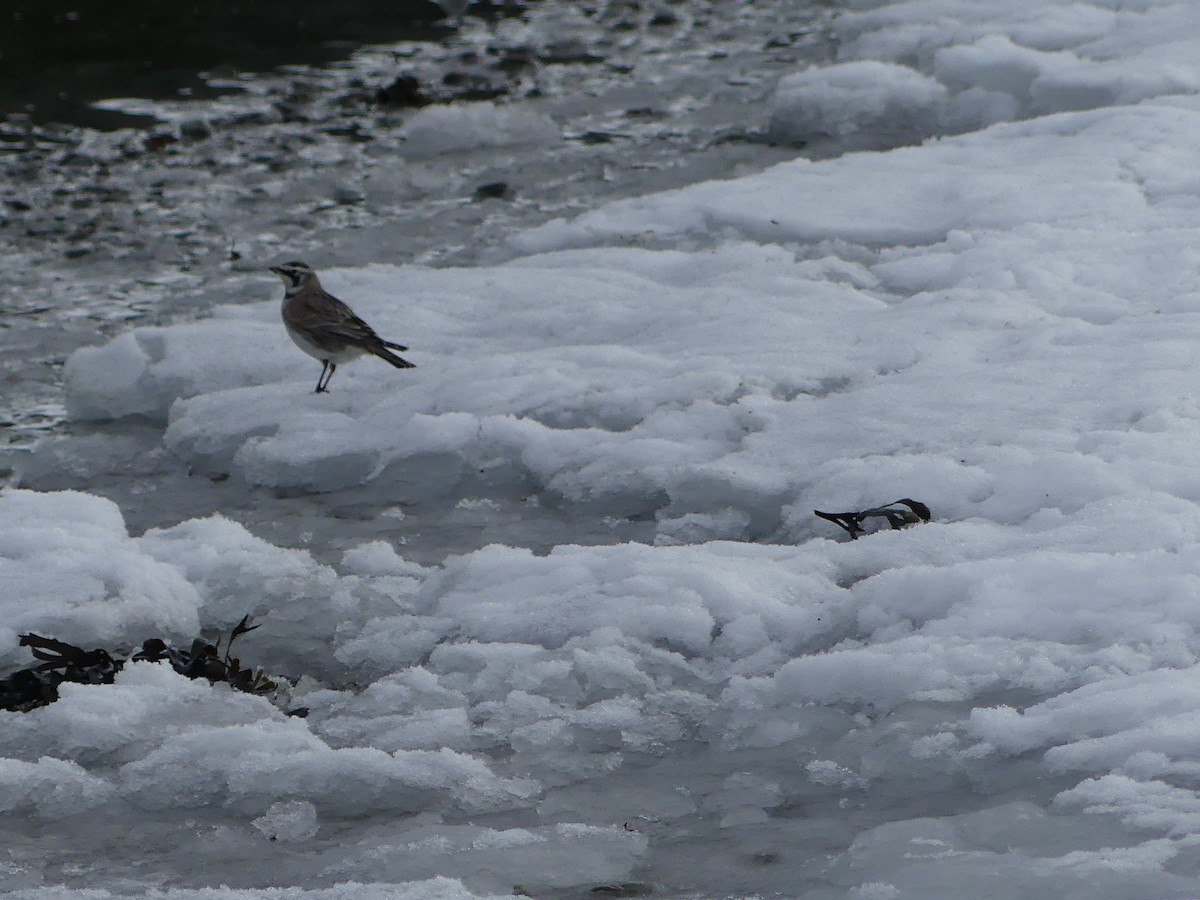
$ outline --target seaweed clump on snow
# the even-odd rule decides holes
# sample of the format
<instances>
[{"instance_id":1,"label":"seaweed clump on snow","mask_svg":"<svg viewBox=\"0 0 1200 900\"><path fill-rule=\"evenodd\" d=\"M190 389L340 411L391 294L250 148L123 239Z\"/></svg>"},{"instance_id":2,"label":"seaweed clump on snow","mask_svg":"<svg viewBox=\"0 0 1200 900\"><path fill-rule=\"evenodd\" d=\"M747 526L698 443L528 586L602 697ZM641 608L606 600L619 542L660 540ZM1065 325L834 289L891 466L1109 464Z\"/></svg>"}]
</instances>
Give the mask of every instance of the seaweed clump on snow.
<instances>
[{"instance_id":1,"label":"seaweed clump on snow","mask_svg":"<svg viewBox=\"0 0 1200 900\"><path fill-rule=\"evenodd\" d=\"M197 637L187 649L178 648L159 638L145 640L140 650L125 658L101 648L85 649L69 643L32 633L21 635L19 645L29 647L32 654L41 663L18 671L0 680L0 710L24 712L50 704L59 698L59 686L64 683L95 684L111 684L127 662L167 662L179 674L192 679L204 678L213 683L225 683L235 690L263 696L274 696L280 688L278 681L268 677L261 668L246 668L230 653L234 639L260 626L250 624L250 616L245 616L231 631L222 654L219 637L215 643ZM307 709L288 710L290 715L304 716Z\"/></svg>"}]
</instances>

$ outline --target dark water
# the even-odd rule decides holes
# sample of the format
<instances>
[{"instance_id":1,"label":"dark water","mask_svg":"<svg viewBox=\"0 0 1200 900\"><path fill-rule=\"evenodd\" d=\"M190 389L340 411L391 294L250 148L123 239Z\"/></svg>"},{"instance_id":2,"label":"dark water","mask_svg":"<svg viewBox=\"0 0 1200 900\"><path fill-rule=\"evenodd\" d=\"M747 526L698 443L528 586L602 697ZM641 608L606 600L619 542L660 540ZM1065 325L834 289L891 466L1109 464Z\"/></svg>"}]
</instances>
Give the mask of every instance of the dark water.
<instances>
[{"instance_id":1,"label":"dark water","mask_svg":"<svg viewBox=\"0 0 1200 900\"><path fill-rule=\"evenodd\" d=\"M91 108L89 104L105 97L126 96L145 98L210 97L217 93L200 74L266 71L287 64L319 64L342 58L364 43L438 39L453 30L455 24L430 0L146 0L10 0L0 3L0 119L14 113L27 115L36 123L56 122L101 129L136 126L136 117ZM516 13L525 5L512 0L473 3L471 16L489 18Z\"/></svg>"}]
</instances>

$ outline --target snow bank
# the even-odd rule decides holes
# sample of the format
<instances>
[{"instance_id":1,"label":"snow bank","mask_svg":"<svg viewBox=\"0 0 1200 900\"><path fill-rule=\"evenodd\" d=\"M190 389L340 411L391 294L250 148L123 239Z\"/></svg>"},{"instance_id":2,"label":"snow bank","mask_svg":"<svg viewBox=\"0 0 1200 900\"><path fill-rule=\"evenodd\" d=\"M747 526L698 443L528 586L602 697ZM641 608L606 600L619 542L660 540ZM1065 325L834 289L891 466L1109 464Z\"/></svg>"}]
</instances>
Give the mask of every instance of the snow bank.
<instances>
[{"instance_id":1,"label":"snow bank","mask_svg":"<svg viewBox=\"0 0 1200 900\"><path fill-rule=\"evenodd\" d=\"M171 567L218 616L234 591L337 616L337 628L297 624L268 603L262 627L238 644L244 658L290 650L270 632L298 634L289 662L302 670L333 654L323 674L367 686L361 692L302 682L292 700L311 709L308 719L288 718L264 700L181 678L161 664L132 664L109 686L67 685L59 702L27 714L8 714L0 739L0 804L34 821L68 821L65 836L117 822L189 872L204 868L228 883L230 852L267 846L294 879L406 884L441 875L483 892L517 884L548 889L626 881L654 841L711 819L739 837L680 883L696 884L784 841L775 811L802 803L817 830L835 828L831 804L913 804L920 795L953 797L956 783L1001 799L996 809L939 820L914 819L863 830L827 878L848 888L887 879L896 888L984 883L989 872L1044 858L1014 881L1025 890L1071 883L1117 851L1143 860L1121 876L1131 895L1180 883L1163 868L1189 850L1134 838L1124 827L1178 836L1191 819L1177 797L1167 809L1116 791L1118 777L1166 790L1165 778L1188 772L1197 661L1194 547L1200 542L1200 516L1181 500L1159 496L1038 515L1020 526L974 521L882 533L850 544L817 539L798 546L711 542L690 546L560 547L546 557L506 547L487 547L432 570L413 567L379 541L348 551L338 572L250 537L225 519L192 521L136 539L145 565ZM1005 807L1033 750L1043 751L1050 791ZM69 501L82 511L91 497L9 491L5 496L52 509ZM1047 699L1020 712L992 700L1019 694ZM460 817L484 813L497 825L465 825ZM538 812L542 825L500 824ZM785 866L774 884L783 890L795 872ZM1118 816L1092 824L1098 809Z\"/></svg>"},{"instance_id":2,"label":"snow bank","mask_svg":"<svg viewBox=\"0 0 1200 900\"><path fill-rule=\"evenodd\" d=\"M175 567L150 558L127 533L119 509L107 500L79 493L45 494L10 490L0 493L0 581L0 666L6 671L29 662L28 652L17 644L20 634L32 632L90 646L119 644L139 646L146 637L161 636L190 640L199 629L200 594Z\"/></svg>"},{"instance_id":3,"label":"snow bank","mask_svg":"<svg viewBox=\"0 0 1200 900\"><path fill-rule=\"evenodd\" d=\"M14 718L0 740L5 755L20 758L36 745L38 752L69 756L88 765L98 784L83 782L78 789L106 799L105 792L115 794L123 803L159 816L165 829L181 812L206 807L249 820L262 815L282 801L302 800L312 804L322 820L352 817L380 809L398 813L457 806L475 811L503 805L532 792L529 783L497 778L482 763L448 750L384 752L358 748L333 749L309 732L302 720L285 717L265 700L215 689L206 682L180 678L166 664L136 663L125 668L112 686L64 685L57 703ZM82 817L95 802L63 810L61 798L42 815ZM23 779L34 786L47 775L29 770ZM67 773L75 784L82 771Z\"/></svg>"},{"instance_id":4,"label":"snow bank","mask_svg":"<svg viewBox=\"0 0 1200 900\"><path fill-rule=\"evenodd\" d=\"M71 355L65 370L70 417L82 421L141 415L158 421L180 392L201 388L211 390L276 380L290 370L288 340L281 340L277 321L263 304L248 315L240 308L219 309L216 320L193 323L191 330L182 333L171 328L146 327L127 332L100 348L84 348Z\"/></svg>"},{"instance_id":5,"label":"snow bank","mask_svg":"<svg viewBox=\"0 0 1200 900\"><path fill-rule=\"evenodd\" d=\"M768 132L774 140L803 145L827 146L841 151L850 150L884 149L920 141L939 129L949 95L948 89L937 80L905 66L873 61L856 61L825 67L816 67L785 77L779 84L771 104Z\"/></svg>"},{"instance_id":6,"label":"snow bank","mask_svg":"<svg viewBox=\"0 0 1200 900\"><path fill-rule=\"evenodd\" d=\"M873 134L880 116L902 129L936 115L939 129L1027 117L925 145L781 165L757 175L617 203L513 239L524 258L475 270L380 266L328 272L328 285L384 333L411 345L417 369L401 373L370 359L338 371L330 395L312 395L313 362L294 350L247 353L215 380L246 322L286 348L272 301L201 324L139 330L71 360L70 407L86 418L149 416L167 421L162 445L194 471L289 491L338 492L365 487L381 508L402 504L414 518L453 503L556 507L573 523L654 522L651 543L579 547L569 527L551 553L497 545L450 553L440 568L421 568L385 540L353 548L334 566L265 543L218 517L129 538L112 506L78 495L3 494L21 523L0 536L0 558L22 581L13 621L68 628L80 613L59 592L75 564L96 625L121 638L149 616L151 594L178 598L178 627L267 617L242 647L305 679L294 690L310 717L290 720L264 701L181 680L159 666L132 666L113 687L74 687L59 702L0 728L0 806L65 831L115 820L183 871L241 888L229 859L256 859L262 883L431 883L446 891L641 889L818 897L927 896L1195 897L1200 648L1200 407L1193 389L1200 332L1200 210L1194 161L1200 114L1182 41L1196 39L1195 7L912 3L859 5L840 20L847 46L841 66L789 79L778 95L779 118L846 139ZM862 508L904 496L928 502L935 522L846 543L810 510ZM65 836L30 845L8 828L23 867L0 875L12 889L64 856Z\"/></svg>"},{"instance_id":7,"label":"snow bank","mask_svg":"<svg viewBox=\"0 0 1200 900\"><path fill-rule=\"evenodd\" d=\"M108 500L76 492L44 493L10 489L0 493L0 574L6 587L0 597L4 615L2 657L5 670L29 664L29 651L18 646L19 634L30 632L86 645L131 651L153 636L189 644L202 627L227 631L247 614L271 625L242 637L237 652L285 674L321 676L343 672L330 644L335 634L354 636L365 623L380 615L404 608L405 596L416 591L425 570L408 562L365 577L338 574L303 551L276 547L250 534L243 526L219 516L185 521L169 529L152 529L137 539L129 536L118 508Z\"/></svg>"},{"instance_id":8,"label":"snow bank","mask_svg":"<svg viewBox=\"0 0 1200 900\"><path fill-rule=\"evenodd\" d=\"M662 194L616 202L567 222L557 221L514 237L513 245L529 253L618 243L622 245L741 236L762 243L799 242L804 248L801 261L808 267L841 265L843 272L832 271L825 277L851 279L860 258L842 243L879 249L864 259L873 264L896 258L943 283L874 281L889 270L870 265L858 276L862 287L905 296L947 287L946 278L1017 278L1031 269L1045 268L1052 255L1089 253L1084 238L1099 240L1105 252L1115 248L1122 256L1102 267L1105 273L1137 271L1147 250L1133 226L1185 224L1190 178L1184 147L1196 132L1198 101L1180 99L1169 102L1042 118L882 154L863 153L817 162L795 160L733 182L708 182ZM986 267L957 261L957 254L982 244L996 251ZM1167 289L1171 282L1154 279L1146 287ZM1071 284L1065 268L1057 275L1062 288ZM1055 244L1028 247L1043 236ZM996 271L1002 260L1015 272ZM1158 245L1158 233L1141 238ZM1072 254L1072 268L1084 269ZM1114 231L1117 220L1130 228Z\"/></svg>"},{"instance_id":9,"label":"snow bank","mask_svg":"<svg viewBox=\"0 0 1200 900\"><path fill-rule=\"evenodd\" d=\"M1200 65L1195 52L1196 8L1187 2L1119 6L1103 3L1044 4L1026 0L983 6L963 0L909 0L899 3L860 3L837 17L838 64L810 68L781 80L771 105L769 132L776 140L804 144L819 154L901 146L938 134L966 132L1000 122L1065 112L1119 106L1168 95L1193 95L1200 90Z\"/></svg>"},{"instance_id":10,"label":"snow bank","mask_svg":"<svg viewBox=\"0 0 1200 900\"><path fill-rule=\"evenodd\" d=\"M370 358L340 370L330 395L311 394L312 362L293 351L294 380L211 391L205 372L142 382L128 392L143 409L175 393L164 445L193 469L278 488L331 492L367 484L394 503L418 504L463 496L537 497L610 515L657 517L661 539L799 537L821 533L810 509L861 506L937 490L939 516L1018 523L1046 507L1072 511L1115 494L1144 489L1192 496L1189 458L1162 431L1190 440L1189 400L1172 387L1189 381L1197 337L1193 200L1190 156L1168 149L1187 146L1200 128L1200 107L1184 101L1038 119L896 152L787 164L737 182L707 184L610 207L535 231L520 243L542 249L654 239L722 241L694 252L615 247L547 252L483 271L374 267L330 274L331 285L381 330L411 343L418 369L399 373ZM216 323L178 327L179 340L194 347L216 337ZM79 405L102 406L95 377L72 385ZM1154 366L1122 349L1154 344ZM267 380L277 361L269 356L253 380Z\"/></svg>"}]
</instances>

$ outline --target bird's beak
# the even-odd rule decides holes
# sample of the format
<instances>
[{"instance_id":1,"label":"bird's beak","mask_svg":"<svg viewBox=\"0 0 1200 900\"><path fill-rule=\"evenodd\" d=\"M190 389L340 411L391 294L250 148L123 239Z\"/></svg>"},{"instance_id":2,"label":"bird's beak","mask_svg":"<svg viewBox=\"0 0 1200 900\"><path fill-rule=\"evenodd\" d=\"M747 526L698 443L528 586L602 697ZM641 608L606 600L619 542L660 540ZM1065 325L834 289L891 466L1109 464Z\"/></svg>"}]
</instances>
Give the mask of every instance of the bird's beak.
<instances>
[{"instance_id":1,"label":"bird's beak","mask_svg":"<svg viewBox=\"0 0 1200 900\"><path fill-rule=\"evenodd\" d=\"M276 274L282 274L281 267L277 266L271 266L268 270Z\"/></svg>"}]
</instances>

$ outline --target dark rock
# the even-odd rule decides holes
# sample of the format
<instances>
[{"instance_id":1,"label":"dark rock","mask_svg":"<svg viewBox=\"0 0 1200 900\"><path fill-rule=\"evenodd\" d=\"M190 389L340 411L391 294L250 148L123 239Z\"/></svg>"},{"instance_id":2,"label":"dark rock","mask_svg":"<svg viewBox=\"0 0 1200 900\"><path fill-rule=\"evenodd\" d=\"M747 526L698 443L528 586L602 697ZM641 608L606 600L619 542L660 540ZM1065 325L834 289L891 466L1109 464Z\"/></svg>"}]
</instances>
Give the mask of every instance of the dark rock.
<instances>
[{"instance_id":1,"label":"dark rock","mask_svg":"<svg viewBox=\"0 0 1200 900\"><path fill-rule=\"evenodd\" d=\"M282 123L306 123L311 121L311 117L302 105L289 102L284 102L278 105L278 108Z\"/></svg>"},{"instance_id":2,"label":"dark rock","mask_svg":"<svg viewBox=\"0 0 1200 900\"><path fill-rule=\"evenodd\" d=\"M337 203L343 205L351 205L363 202L365 196L360 190L346 183L340 183L333 186L331 193L332 199Z\"/></svg>"},{"instance_id":3,"label":"dark rock","mask_svg":"<svg viewBox=\"0 0 1200 900\"><path fill-rule=\"evenodd\" d=\"M537 58L533 48L523 46L504 49L499 58L492 64L492 68L511 76L537 68Z\"/></svg>"},{"instance_id":4,"label":"dark rock","mask_svg":"<svg viewBox=\"0 0 1200 900\"><path fill-rule=\"evenodd\" d=\"M427 105L433 101L422 91L420 82L415 76L406 73L400 75L388 86L378 89L376 93L376 101L382 105L405 108L422 107Z\"/></svg>"},{"instance_id":5,"label":"dark rock","mask_svg":"<svg viewBox=\"0 0 1200 900\"><path fill-rule=\"evenodd\" d=\"M628 138L628 135L616 133L597 131L587 131L573 138L579 141L586 145L594 145L610 143L619 138Z\"/></svg>"},{"instance_id":6,"label":"dark rock","mask_svg":"<svg viewBox=\"0 0 1200 900\"><path fill-rule=\"evenodd\" d=\"M569 39L551 43L541 50L540 58L543 62L551 64L570 64L574 63L593 64L605 61L605 57L592 53L582 41L575 39Z\"/></svg>"},{"instance_id":7,"label":"dark rock","mask_svg":"<svg viewBox=\"0 0 1200 900\"><path fill-rule=\"evenodd\" d=\"M503 181L495 181L478 186L474 193L474 199L478 201L486 199L511 199L512 194L508 183Z\"/></svg>"},{"instance_id":8,"label":"dark rock","mask_svg":"<svg viewBox=\"0 0 1200 900\"><path fill-rule=\"evenodd\" d=\"M330 126L319 129L322 133L338 137L344 137L356 142L363 143L372 141L376 137L369 131L365 130L361 124L356 121L347 125Z\"/></svg>"},{"instance_id":9,"label":"dark rock","mask_svg":"<svg viewBox=\"0 0 1200 900\"><path fill-rule=\"evenodd\" d=\"M230 124L239 125L258 125L273 124L281 120L277 111L251 110L231 113L228 120Z\"/></svg>"},{"instance_id":10,"label":"dark rock","mask_svg":"<svg viewBox=\"0 0 1200 900\"><path fill-rule=\"evenodd\" d=\"M179 124L179 131L182 138L190 140L202 140L212 136L212 128L210 123L205 119L196 117L183 120Z\"/></svg>"},{"instance_id":11,"label":"dark rock","mask_svg":"<svg viewBox=\"0 0 1200 900\"><path fill-rule=\"evenodd\" d=\"M589 892L592 896L601 897L625 898L634 897L644 897L651 896L654 892L654 885L640 882L628 882L594 887Z\"/></svg>"},{"instance_id":12,"label":"dark rock","mask_svg":"<svg viewBox=\"0 0 1200 900\"><path fill-rule=\"evenodd\" d=\"M453 89L451 95L448 99L473 101L490 100L507 95L508 87L502 83L498 83L484 73L471 73L455 71L445 73L442 79L443 86Z\"/></svg>"},{"instance_id":13,"label":"dark rock","mask_svg":"<svg viewBox=\"0 0 1200 900\"><path fill-rule=\"evenodd\" d=\"M143 144L145 150L151 152L156 152L178 141L178 137L173 133L166 131L159 131L147 135L144 139Z\"/></svg>"}]
</instances>

